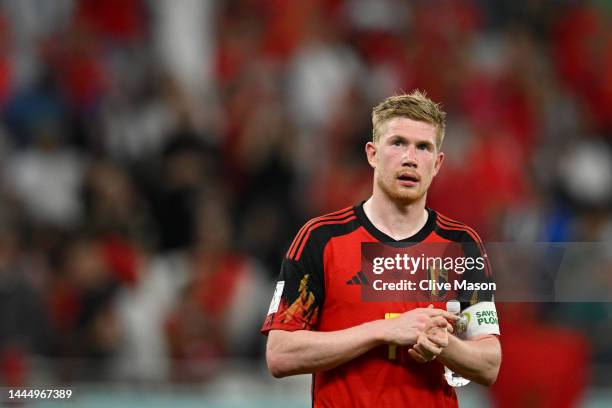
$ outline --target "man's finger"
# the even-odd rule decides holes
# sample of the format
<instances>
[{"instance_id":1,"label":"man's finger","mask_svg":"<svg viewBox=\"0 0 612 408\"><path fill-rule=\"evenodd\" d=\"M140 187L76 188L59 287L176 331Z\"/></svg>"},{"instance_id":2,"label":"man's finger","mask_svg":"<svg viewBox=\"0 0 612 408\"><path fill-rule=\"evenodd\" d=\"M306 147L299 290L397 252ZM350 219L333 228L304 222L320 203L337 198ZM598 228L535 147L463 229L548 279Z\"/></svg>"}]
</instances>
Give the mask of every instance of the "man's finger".
<instances>
[{"instance_id":1,"label":"man's finger","mask_svg":"<svg viewBox=\"0 0 612 408\"><path fill-rule=\"evenodd\" d=\"M427 338L437 346L441 348L443 348L447 347L448 343L448 335L446 335L440 331L435 332L427 335Z\"/></svg>"},{"instance_id":2,"label":"man's finger","mask_svg":"<svg viewBox=\"0 0 612 408\"><path fill-rule=\"evenodd\" d=\"M425 361L429 361L434 359L435 354L425 350L423 346L416 344L418 345L413 346L413 350L423 357Z\"/></svg>"},{"instance_id":3,"label":"man's finger","mask_svg":"<svg viewBox=\"0 0 612 408\"><path fill-rule=\"evenodd\" d=\"M444 317L440 316L436 316L436 317L431 318L430 322L430 326L442 328L446 328L449 323L448 322Z\"/></svg>"},{"instance_id":4,"label":"man's finger","mask_svg":"<svg viewBox=\"0 0 612 408\"><path fill-rule=\"evenodd\" d=\"M436 309L428 306L425 310L425 312L428 316L432 317L437 316L441 316L446 319L448 320L455 321L459 319L459 316L450 313L444 310L440 309Z\"/></svg>"},{"instance_id":5,"label":"man's finger","mask_svg":"<svg viewBox=\"0 0 612 408\"><path fill-rule=\"evenodd\" d=\"M446 320L455 321L459 320L460 317L458 315L445 311L441 311L443 312L442 315Z\"/></svg>"},{"instance_id":6,"label":"man's finger","mask_svg":"<svg viewBox=\"0 0 612 408\"><path fill-rule=\"evenodd\" d=\"M413 347L420 351L425 351L421 354L427 356L426 352L434 355L439 355L443 350L425 336L419 336L418 343Z\"/></svg>"},{"instance_id":7,"label":"man's finger","mask_svg":"<svg viewBox=\"0 0 612 408\"><path fill-rule=\"evenodd\" d=\"M422 364L428 362L428 360L423 357L423 356L413 349L411 348L412 349L408 349L408 352L411 357L417 362Z\"/></svg>"}]
</instances>

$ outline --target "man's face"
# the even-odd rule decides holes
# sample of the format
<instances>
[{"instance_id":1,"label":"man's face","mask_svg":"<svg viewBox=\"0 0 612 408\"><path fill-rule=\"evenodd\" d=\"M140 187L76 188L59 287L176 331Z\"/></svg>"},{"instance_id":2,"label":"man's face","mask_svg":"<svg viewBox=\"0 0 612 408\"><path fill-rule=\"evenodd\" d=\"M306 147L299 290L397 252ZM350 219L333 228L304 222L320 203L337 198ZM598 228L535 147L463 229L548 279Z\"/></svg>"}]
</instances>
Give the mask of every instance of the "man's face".
<instances>
[{"instance_id":1,"label":"man's face","mask_svg":"<svg viewBox=\"0 0 612 408\"><path fill-rule=\"evenodd\" d=\"M401 117L393 118L382 124L380 138L376 143L370 142L366 144L366 153L370 164L374 169L374 189L380 191L394 201L403 204L409 204L424 198L431 183L442 163L444 154L436 149L436 130L434 126L427 123Z\"/></svg>"}]
</instances>

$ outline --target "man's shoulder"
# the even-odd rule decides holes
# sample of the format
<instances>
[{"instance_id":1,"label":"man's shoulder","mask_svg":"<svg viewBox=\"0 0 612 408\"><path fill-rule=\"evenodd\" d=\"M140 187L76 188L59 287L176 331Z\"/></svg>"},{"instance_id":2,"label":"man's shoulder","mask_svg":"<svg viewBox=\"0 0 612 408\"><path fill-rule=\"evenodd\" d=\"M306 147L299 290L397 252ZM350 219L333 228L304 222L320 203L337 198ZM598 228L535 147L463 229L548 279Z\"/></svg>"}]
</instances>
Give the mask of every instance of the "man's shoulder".
<instances>
[{"instance_id":1,"label":"man's shoulder","mask_svg":"<svg viewBox=\"0 0 612 408\"><path fill-rule=\"evenodd\" d=\"M473 242L482 243L482 240L476 230L463 222L457 220L447 216L435 210L430 210L434 213L435 219L435 232L444 238L457 242Z\"/></svg>"},{"instance_id":2,"label":"man's shoulder","mask_svg":"<svg viewBox=\"0 0 612 408\"><path fill-rule=\"evenodd\" d=\"M321 215L312 218L307 221L303 226L312 226L316 224L322 224L323 222L338 221L345 220L354 217L356 217L355 206L350 206L339 210Z\"/></svg>"},{"instance_id":3,"label":"man's shoulder","mask_svg":"<svg viewBox=\"0 0 612 408\"><path fill-rule=\"evenodd\" d=\"M358 217L354 206L350 206L337 211L312 218L303 225L298 232L288 250L286 257L290 259L299 259L301 254L307 246L313 246L313 244L321 250L327 241L334 236L341 235L348 233L356 229L359 224Z\"/></svg>"}]
</instances>

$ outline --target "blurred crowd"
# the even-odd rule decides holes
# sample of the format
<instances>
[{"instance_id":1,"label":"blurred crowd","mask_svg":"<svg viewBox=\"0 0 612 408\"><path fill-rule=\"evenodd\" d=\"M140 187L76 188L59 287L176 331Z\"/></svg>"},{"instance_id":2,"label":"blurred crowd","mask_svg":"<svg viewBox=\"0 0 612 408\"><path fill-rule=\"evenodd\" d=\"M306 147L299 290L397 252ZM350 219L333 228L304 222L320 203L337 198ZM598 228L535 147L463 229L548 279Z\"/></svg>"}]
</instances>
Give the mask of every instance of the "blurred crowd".
<instances>
[{"instance_id":1,"label":"blurred crowd","mask_svg":"<svg viewBox=\"0 0 612 408\"><path fill-rule=\"evenodd\" d=\"M488 241L612 241L612 6L602 1L322 0L310 1L256 0L46 0L0 1L0 383L27 384L39 355L56 362L53 374L62 380L204 381L230 358L261 358L263 339L259 333L284 251L302 222L311 217L360 202L370 195L371 173L364 156L364 145L371 137L371 108L382 99L403 90L422 89L448 112L445 163L429 194L429 206L473 226ZM598 337L612 334L608 304L586 304L584 313L602 317L583 328ZM612 368L610 342L593 342L594 359L604 356ZM603 267L612 272L612 258Z\"/></svg>"}]
</instances>

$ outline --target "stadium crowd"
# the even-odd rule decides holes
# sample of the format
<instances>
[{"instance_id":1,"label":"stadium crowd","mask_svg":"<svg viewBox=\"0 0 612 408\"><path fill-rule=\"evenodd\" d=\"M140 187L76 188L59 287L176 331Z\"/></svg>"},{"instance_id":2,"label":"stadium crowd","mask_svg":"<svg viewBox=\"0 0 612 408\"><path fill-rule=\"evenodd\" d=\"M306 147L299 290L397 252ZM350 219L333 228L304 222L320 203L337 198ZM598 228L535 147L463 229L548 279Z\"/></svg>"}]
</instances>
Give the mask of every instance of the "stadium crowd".
<instances>
[{"instance_id":1,"label":"stadium crowd","mask_svg":"<svg viewBox=\"0 0 612 408\"><path fill-rule=\"evenodd\" d=\"M448 112L445 164L430 193L429 206L474 226L487 241L612 242L612 7L605 1L479 1L321 0L305 2L273 0L181 1L107 0L0 1L0 382L23 386L35 375L38 356L57 362L51 371L60 380L206 381L228 358L262 358L263 340L259 333L281 260L293 235L306 219L365 200L371 190L371 174L362 147L371 137L371 108L378 100L402 90L423 89ZM532 313L551 322L563 323L589 342L577 351L612 373L611 322L608 302L540 307ZM612 289L612 257L597 265L602 286ZM593 378L609 385L610 375Z\"/></svg>"}]
</instances>

